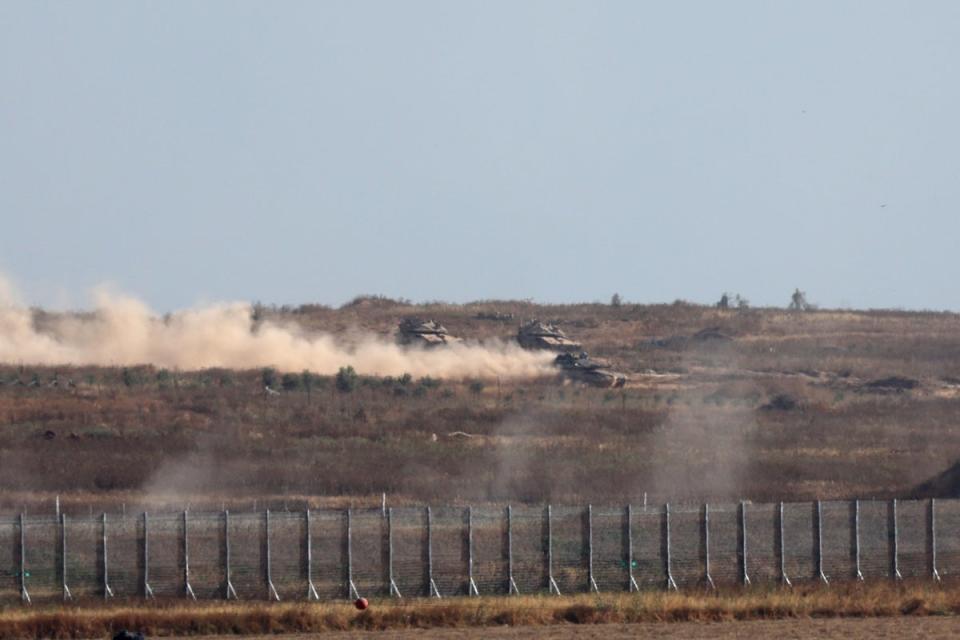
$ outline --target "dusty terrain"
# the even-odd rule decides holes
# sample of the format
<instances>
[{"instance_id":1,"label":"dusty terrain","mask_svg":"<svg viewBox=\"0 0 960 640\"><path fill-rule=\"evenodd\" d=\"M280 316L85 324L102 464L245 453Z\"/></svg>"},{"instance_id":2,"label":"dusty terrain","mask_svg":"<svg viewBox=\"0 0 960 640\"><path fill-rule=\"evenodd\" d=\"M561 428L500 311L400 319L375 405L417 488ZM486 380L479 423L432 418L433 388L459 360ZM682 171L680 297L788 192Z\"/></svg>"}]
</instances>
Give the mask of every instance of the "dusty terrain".
<instances>
[{"instance_id":1,"label":"dusty terrain","mask_svg":"<svg viewBox=\"0 0 960 640\"><path fill-rule=\"evenodd\" d=\"M843 639L848 640L924 639L960 637L960 619L953 617L921 618L829 619L769 620L703 623L651 623L553 626L549 627L488 627L469 629L435 629L404 631L336 632L313 635L269 636L249 637L278 640L307 640L313 638L322 638L330 640L362 640L373 638L380 640L412 640L416 638L461 640L484 639L517 640L547 638L555 639L620 640L643 638L698 640L719 640L753 638L777 638L783 640Z\"/></svg>"},{"instance_id":2,"label":"dusty terrain","mask_svg":"<svg viewBox=\"0 0 960 640\"><path fill-rule=\"evenodd\" d=\"M604 357L632 377L626 390L607 390L565 384L553 376L522 380L359 377L349 391L339 388L333 377L283 371L237 370L172 371L156 367L32 366L25 362L0 365L0 509L49 508L55 495L85 508L146 502L243 507L327 502L374 503L386 491L393 502L640 502L645 492L650 499L785 500L905 496L919 483L949 466L960 454L960 315L944 313L755 310L727 311L687 304L539 306L524 302L486 302L469 305L412 305L376 298L362 298L339 309L311 306L256 309L257 319L344 337L364 332L390 336L399 317L437 317L453 334L476 339L510 339L522 319L537 317L557 323L594 355Z\"/></svg>"}]
</instances>

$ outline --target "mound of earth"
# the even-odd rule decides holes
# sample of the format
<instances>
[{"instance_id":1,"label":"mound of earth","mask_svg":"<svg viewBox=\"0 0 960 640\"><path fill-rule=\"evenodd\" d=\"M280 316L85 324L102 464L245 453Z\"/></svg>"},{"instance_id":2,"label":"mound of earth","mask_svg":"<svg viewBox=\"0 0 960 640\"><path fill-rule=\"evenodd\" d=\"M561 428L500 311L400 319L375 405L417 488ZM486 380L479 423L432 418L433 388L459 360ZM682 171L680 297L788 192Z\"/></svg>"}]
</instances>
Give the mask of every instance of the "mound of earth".
<instances>
[{"instance_id":1,"label":"mound of earth","mask_svg":"<svg viewBox=\"0 0 960 640\"><path fill-rule=\"evenodd\" d=\"M710 327L701 330L694 334L690 339L695 342L729 342L734 341L732 337L722 332L719 327Z\"/></svg>"},{"instance_id":2,"label":"mound of earth","mask_svg":"<svg viewBox=\"0 0 960 640\"><path fill-rule=\"evenodd\" d=\"M791 411L798 408L797 400L787 394L778 394L771 398L770 402L762 406L761 405L761 410L770 411Z\"/></svg>"},{"instance_id":3,"label":"mound of earth","mask_svg":"<svg viewBox=\"0 0 960 640\"><path fill-rule=\"evenodd\" d=\"M648 346L658 348L682 350L692 345L701 344L720 344L733 342L734 338L727 334L723 333L719 327L708 327L697 332L690 336L676 335L664 338L653 338L647 341L643 346Z\"/></svg>"},{"instance_id":4,"label":"mound of earth","mask_svg":"<svg viewBox=\"0 0 960 640\"><path fill-rule=\"evenodd\" d=\"M898 376L893 376L871 381L864 384L864 388L868 390L880 392L900 392L912 390L920 386L920 382L914 379Z\"/></svg>"},{"instance_id":5,"label":"mound of earth","mask_svg":"<svg viewBox=\"0 0 960 640\"><path fill-rule=\"evenodd\" d=\"M914 488L910 495L914 498L955 498L960 497L960 461L957 461L944 471Z\"/></svg>"}]
</instances>

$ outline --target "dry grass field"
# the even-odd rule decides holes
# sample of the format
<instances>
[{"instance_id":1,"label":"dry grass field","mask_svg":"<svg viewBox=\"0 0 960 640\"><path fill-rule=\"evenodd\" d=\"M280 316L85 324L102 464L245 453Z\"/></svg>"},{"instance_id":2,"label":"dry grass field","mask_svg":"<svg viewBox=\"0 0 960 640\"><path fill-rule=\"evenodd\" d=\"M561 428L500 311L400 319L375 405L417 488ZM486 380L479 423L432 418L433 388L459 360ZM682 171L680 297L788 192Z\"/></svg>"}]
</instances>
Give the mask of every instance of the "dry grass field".
<instances>
[{"instance_id":1,"label":"dry grass field","mask_svg":"<svg viewBox=\"0 0 960 640\"><path fill-rule=\"evenodd\" d=\"M762 620L820 620L909 616L920 629L923 620L934 616L946 620L951 628L956 626L960 612L960 591L957 587L922 584L893 585L888 583L817 588L730 590L715 594L647 592L629 595L580 596L556 598L550 596L373 602L369 610L358 612L349 604L244 604L164 602L95 604L9 609L0 613L0 638L70 638L103 637L120 629L139 630L150 636L172 636L316 633L338 631L369 631L441 629L445 630L500 627L539 627L561 630L572 625L675 623L717 623Z\"/></svg>"},{"instance_id":2,"label":"dry grass field","mask_svg":"<svg viewBox=\"0 0 960 640\"><path fill-rule=\"evenodd\" d=\"M632 377L625 390L604 390L565 384L552 377L507 381L360 377L352 391L339 390L333 378L310 375L310 390L305 389L303 372L209 370L185 372L143 367L39 367L24 363L0 364L0 510L47 509L58 493L68 508L164 503L250 508L252 500L294 504L362 504L388 492L391 502L488 502L623 503L642 499L787 500L901 496L960 457L960 315L943 313L820 311L792 313L777 309L725 311L682 303L651 306L590 304L544 307L525 302L413 305L367 296L338 309L315 306L258 309L259 317L343 336L360 331L391 334L399 318L414 315L439 319L454 334L475 339L511 338L520 320L536 317L558 323L593 355L605 357ZM691 337L704 328L716 328L725 338L704 341ZM279 393L264 392L265 377Z\"/></svg>"},{"instance_id":3,"label":"dry grass field","mask_svg":"<svg viewBox=\"0 0 960 640\"><path fill-rule=\"evenodd\" d=\"M904 638L927 640L958 637L957 620L949 617L930 617L924 618L898 617L892 618L755 620L730 622L650 623L588 625L555 625L547 627L511 627L507 626L454 629L427 629L371 632L361 631L328 632L311 636L296 635L297 640L322 637L327 640L361 640L375 637L379 640L402 640L443 638L447 640L472 640L481 638L495 640L523 640L548 638L556 640L630 640L636 638L655 638L663 640L738 640L764 638L774 638L786 640L897 640ZM269 636L275 640L292 640L294 636Z\"/></svg>"},{"instance_id":4,"label":"dry grass field","mask_svg":"<svg viewBox=\"0 0 960 640\"><path fill-rule=\"evenodd\" d=\"M663 640L737 640L763 638L775 638L789 640L899 640L903 638L926 640L958 637L957 620L951 617L896 617L892 618L852 618L761 620L728 622L648 623L589 625L563 625L520 627L507 626L452 629L444 628L389 631L345 631L303 636L269 636L275 640L307 640L321 637L327 640L363 640L374 637L380 640L402 640L443 638L447 640L472 640L481 638L495 640L522 640L548 638L555 640L631 640L635 638L655 638ZM257 640L269 637L261 636Z\"/></svg>"}]
</instances>

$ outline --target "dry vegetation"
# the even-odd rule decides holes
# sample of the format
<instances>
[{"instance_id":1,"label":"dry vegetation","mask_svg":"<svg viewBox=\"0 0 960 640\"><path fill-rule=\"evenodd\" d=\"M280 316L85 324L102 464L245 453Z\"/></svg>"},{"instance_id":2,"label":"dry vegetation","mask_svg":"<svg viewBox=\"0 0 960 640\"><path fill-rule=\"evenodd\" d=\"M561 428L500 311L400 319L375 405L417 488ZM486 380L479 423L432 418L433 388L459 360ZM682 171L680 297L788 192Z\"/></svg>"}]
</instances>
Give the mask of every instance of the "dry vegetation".
<instances>
[{"instance_id":1,"label":"dry vegetation","mask_svg":"<svg viewBox=\"0 0 960 640\"><path fill-rule=\"evenodd\" d=\"M95 606L57 606L9 609L0 614L0 638L65 638L102 637L121 629L137 629L151 636L186 635L299 633L338 630L367 630L470 627L498 625L537 625L739 620L801 618L960 615L960 590L955 586L881 583L824 588L812 586L803 588L734 590L717 593L679 593L645 592L627 595L453 599L440 602L419 600L374 602L370 609L358 613L349 603L325 604L272 604L155 602L117 603Z\"/></svg>"},{"instance_id":2,"label":"dry vegetation","mask_svg":"<svg viewBox=\"0 0 960 640\"><path fill-rule=\"evenodd\" d=\"M302 372L276 372L272 385L280 394L264 393L262 371L172 372L146 366L132 369L0 366L0 509L31 508L59 493L70 504L169 501L250 506L251 499L319 503L322 495L359 503L387 491L393 502L530 501L624 503L649 492L652 499L823 499L901 495L960 456L960 316L941 313L729 311L683 304L653 306L607 305L537 306L522 302L413 306L377 298L362 298L337 310L317 306L258 310L259 316L344 335L359 329L389 334L400 316L436 317L457 335L481 338L512 336L520 319L537 317L559 323L595 355L607 357L633 377L623 392L562 385L554 378L518 382L360 378L352 392L339 390L333 378L311 376L311 391L304 390ZM916 380L916 388L898 391L869 382L894 376ZM712 326L732 340L695 341L683 338Z\"/></svg>"}]
</instances>

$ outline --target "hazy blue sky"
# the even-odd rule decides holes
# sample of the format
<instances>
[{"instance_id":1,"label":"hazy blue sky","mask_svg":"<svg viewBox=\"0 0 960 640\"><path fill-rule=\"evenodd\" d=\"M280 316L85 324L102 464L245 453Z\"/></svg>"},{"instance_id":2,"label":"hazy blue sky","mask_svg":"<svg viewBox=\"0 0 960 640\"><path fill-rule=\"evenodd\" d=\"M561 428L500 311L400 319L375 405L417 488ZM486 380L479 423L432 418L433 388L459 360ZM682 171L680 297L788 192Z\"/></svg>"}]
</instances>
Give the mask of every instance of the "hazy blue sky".
<instances>
[{"instance_id":1,"label":"hazy blue sky","mask_svg":"<svg viewBox=\"0 0 960 640\"><path fill-rule=\"evenodd\" d=\"M450 301L528 297L541 301L607 300L614 291L632 301L715 301L724 290L741 293L757 304L785 304L796 285L824 306L960 309L957 260L960 225L960 2L801 1L705 2L48 2L4 0L0 9L0 270L14 278L30 303L84 305L84 290L106 280L143 297L159 311L219 299L340 303L361 292Z\"/></svg>"}]
</instances>

